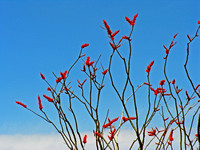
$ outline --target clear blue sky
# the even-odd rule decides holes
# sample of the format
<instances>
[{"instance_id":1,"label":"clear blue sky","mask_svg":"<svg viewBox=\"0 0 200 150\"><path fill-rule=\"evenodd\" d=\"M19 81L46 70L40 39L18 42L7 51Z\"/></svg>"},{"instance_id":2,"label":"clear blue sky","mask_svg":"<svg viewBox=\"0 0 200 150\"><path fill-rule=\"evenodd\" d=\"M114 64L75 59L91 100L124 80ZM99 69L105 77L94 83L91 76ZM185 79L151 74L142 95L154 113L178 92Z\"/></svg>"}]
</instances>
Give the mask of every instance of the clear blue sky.
<instances>
[{"instance_id":1,"label":"clear blue sky","mask_svg":"<svg viewBox=\"0 0 200 150\"><path fill-rule=\"evenodd\" d=\"M16 100L23 102L38 112L38 106L37 95L48 94L46 90L48 86L40 79L40 71L54 84L54 78L52 72L58 73L68 69L78 55L81 45L87 42L91 45L83 51L93 60L97 59L100 54L102 54L101 61L106 68L108 66L107 61L109 54L112 51L108 42L106 31L101 28L104 19L107 21L113 31L120 29L118 38L129 33L130 27L124 18L126 16L132 18L137 13L139 13L136 23L132 39L133 46L134 50L133 55L132 69L134 76L134 85L136 86L146 81L146 66L153 60L155 60L151 76L152 83L156 86L162 78L164 79L161 69L163 65L164 49L162 45L169 45L174 34L178 32L177 43L169 59L169 76L171 79L175 78L181 87L189 91L188 82L185 83L185 75L183 69L186 51L187 34L193 36L197 28L197 21L200 20L200 0L194 0L190 1L182 0L168 0L166 1L154 0L150 2L144 1L124 0L104 1L76 0L72 1L66 0L40 0L36 1L28 0L0 0L0 66L1 70L0 77L0 134L15 134L20 133L24 134L41 133L50 133L55 131L52 127L39 118L15 104ZM200 65L200 41L198 38L191 48L191 58L189 64L191 75L196 84L200 82L200 70L198 69ZM101 103L102 117L106 114L106 108L110 107L111 118L119 115L121 110L118 100L113 98L110 88L107 88L103 94ZM92 130L85 117L80 117L80 123L82 126L81 130ZM83 81L85 77L81 74L74 74L71 80L75 86L77 78ZM45 109L48 109L49 104L43 99ZM77 104L75 108L80 115L82 113L76 108L81 106ZM82 68L80 62L75 69ZM109 84L108 79L104 84ZM114 69L117 73L117 68Z\"/></svg>"}]
</instances>

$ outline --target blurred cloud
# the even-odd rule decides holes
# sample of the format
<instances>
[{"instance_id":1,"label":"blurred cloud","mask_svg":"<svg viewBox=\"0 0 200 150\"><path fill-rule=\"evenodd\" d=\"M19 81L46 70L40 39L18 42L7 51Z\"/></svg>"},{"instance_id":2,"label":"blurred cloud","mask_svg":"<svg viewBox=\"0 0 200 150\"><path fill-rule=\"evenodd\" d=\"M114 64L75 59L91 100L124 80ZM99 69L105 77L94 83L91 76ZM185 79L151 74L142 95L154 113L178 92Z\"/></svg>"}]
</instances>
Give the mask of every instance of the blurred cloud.
<instances>
[{"instance_id":1,"label":"blurred cloud","mask_svg":"<svg viewBox=\"0 0 200 150\"><path fill-rule=\"evenodd\" d=\"M65 146L64 142L61 137L57 134L48 134L44 135L40 134L35 134L33 135L0 135L0 150L61 150L66 149L66 144ZM125 150L129 149L130 145L130 144L133 140L135 136L135 135L132 130L124 130L120 132L118 140L120 145L120 150ZM87 142L86 146L84 147L88 150L92 150L96 149L95 144L95 138L92 132L85 132L80 134L83 136L86 134L88 135ZM179 132L177 129L174 133L173 138L174 136L173 146L176 150L181 149L178 147L179 143ZM147 149L155 149L155 144L153 143L157 142L155 137L155 139ZM146 136L146 143L154 137ZM135 147L138 147L136 143L135 145L136 146L131 149L138 149ZM104 134L106 135L109 133L105 132ZM199 143L196 143L196 147L197 145ZM194 134L194 132L191 133Z\"/></svg>"}]
</instances>

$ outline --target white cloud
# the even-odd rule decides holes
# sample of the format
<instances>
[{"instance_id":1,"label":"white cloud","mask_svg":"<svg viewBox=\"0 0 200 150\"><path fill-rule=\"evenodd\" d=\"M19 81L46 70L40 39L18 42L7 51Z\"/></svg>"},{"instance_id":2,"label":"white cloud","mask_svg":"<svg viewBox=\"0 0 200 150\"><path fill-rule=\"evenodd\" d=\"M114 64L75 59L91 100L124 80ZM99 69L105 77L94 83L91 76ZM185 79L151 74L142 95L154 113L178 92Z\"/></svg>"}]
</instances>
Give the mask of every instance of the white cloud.
<instances>
[{"instance_id":1,"label":"white cloud","mask_svg":"<svg viewBox=\"0 0 200 150\"><path fill-rule=\"evenodd\" d=\"M62 140L59 136L60 135L0 135L0 149L3 150L61 150L66 149L64 144Z\"/></svg>"},{"instance_id":2,"label":"white cloud","mask_svg":"<svg viewBox=\"0 0 200 150\"><path fill-rule=\"evenodd\" d=\"M39 134L34 134L36 135L0 135L0 150L62 150L67 149L65 144L60 135L54 134L43 135ZM120 145L120 150L126 150L129 148L130 144L135 137L135 134L133 134L133 131L128 130L124 130L120 132L118 140ZM88 135L87 141L88 141L86 145L85 146L86 150L94 150L96 149L95 144L95 139L93 133L84 133L80 134L83 136L86 134ZM173 143L174 148L178 150L178 143L179 145L178 136L178 130L176 130L173 136L175 140ZM148 147L148 149L155 149L155 144L156 140L152 142L151 146ZM146 136L146 141L148 141L153 137ZM131 148L135 150L136 147ZM107 135L107 133L104 134Z\"/></svg>"}]
</instances>

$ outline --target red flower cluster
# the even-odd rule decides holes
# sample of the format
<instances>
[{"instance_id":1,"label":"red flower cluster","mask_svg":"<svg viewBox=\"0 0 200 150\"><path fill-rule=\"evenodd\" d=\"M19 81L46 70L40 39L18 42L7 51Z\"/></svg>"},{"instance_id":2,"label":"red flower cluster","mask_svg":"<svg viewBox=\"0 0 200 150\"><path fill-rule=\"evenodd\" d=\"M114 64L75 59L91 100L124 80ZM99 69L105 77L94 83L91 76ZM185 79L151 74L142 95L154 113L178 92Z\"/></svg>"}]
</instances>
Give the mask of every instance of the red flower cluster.
<instances>
[{"instance_id":1,"label":"red flower cluster","mask_svg":"<svg viewBox=\"0 0 200 150\"><path fill-rule=\"evenodd\" d=\"M170 45L169 48L170 50L176 43L175 41L175 44L172 40Z\"/></svg>"},{"instance_id":2,"label":"red flower cluster","mask_svg":"<svg viewBox=\"0 0 200 150\"><path fill-rule=\"evenodd\" d=\"M115 35L119 33L120 29L116 31L112 34L111 35L111 39L114 40Z\"/></svg>"},{"instance_id":3,"label":"red flower cluster","mask_svg":"<svg viewBox=\"0 0 200 150\"><path fill-rule=\"evenodd\" d=\"M165 81L166 80L161 80L159 84L162 86L164 85Z\"/></svg>"},{"instance_id":4,"label":"red flower cluster","mask_svg":"<svg viewBox=\"0 0 200 150\"><path fill-rule=\"evenodd\" d=\"M153 67L154 61L152 61L147 67L146 72L149 73L151 69L152 65Z\"/></svg>"},{"instance_id":5,"label":"red flower cluster","mask_svg":"<svg viewBox=\"0 0 200 150\"><path fill-rule=\"evenodd\" d=\"M90 57L88 56L85 63L87 66L92 66L94 62L95 61L90 62Z\"/></svg>"},{"instance_id":6,"label":"red flower cluster","mask_svg":"<svg viewBox=\"0 0 200 150\"><path fill-rule=\"evenodd\" d=\"M109 43L111 46L113 50L114 53L115 49L119 48L121 45L115 46L117 45L115 45L110 42Z\"/></svg>"},{"instance_id":7,"label":"red flower cluster","mask_svg":"<svg viewBox=\"0 0 200 150\"><path fill-rule=\"evenodd\" d=\"M150 136L154 136L156 133L156 129L151 130L153 131L147 131L148 135Z\"/></svg>"},{"instance_id":8,"label":"red flower cluster","mask_svg":"<svg viewBox=\"0 0 200 150\"><path fill-rule=\"evenodd\" d=\"M174 140L173 137L173 130L171 130L170 134L168 139L170 140L168 141L173 141Z\"/></svg>"},{"instance_id":9,"label":"red flower cluster","mask_svg":"<svg viewBox=\"0 0 200 150\"><path fill-rule=\"evenodd\" d=\"M86 69L85 64L84 66L83 64L83 69L80 70L84 72L86 71Z\"/></svg>"},{"instance_id":10,"label":"red flower cluster","mask_svg":"<svg viewBox=\"0 0 200 150\"><path fill-rule=\"evenodd\" d=\"M53 102L53 99L45 95L42 96L45 97L49 102Z\"/></svg>"},{"instance_id":11,"label":"red flower cluster","mask_svg":"<svg viewBox=\"0 0 200 150\"><path fill-rule=\"evenodd\" d=\"M110 135L110 136L107 137L110 139L110 142L114 137L116 129L114 128L110 133L109 131Z\"/></svg>"},{"instance_id":12,"label":"red flower cluster","mask_svg":"<svg viewBox=\"0 0 200 150\"><path fill-rule=\"evenodd\" d=\"M168 56L169 53L169 50L177 43L175 42L174 44L174 39L175 39L177 35L176 33L173 37L173 39L170 44L169 48L167 48L164 44L163 47L165 48L165 52ZM166 59L166 57L163 58Z\"/></svg>"},{"instance_id":13,"label":"red flower cluster","mask_svg":"<svg viewBox=\"0 0 200 150\"><path fill-rule=\"evenodd\" d=\"M175 79L173 79L172 82L172 84L175 84Z\"/></svg>"},{"instance_id":14,"label":"red flower cluster","mask_svg":"<svg viewBox=\"0 0 200 150\"><path fill-rule=\"evenodd\" d=\"M123 36L120 40L119 42L120 44L123 39L128 39L126 40L131 41L131 39L127 36Z\"/></svg>"},{"instance_id":15,"label":"red flower cluster","mask_svg":"<svg viewBox=\"0 0 200 150\"><path fill-rule=\"evenodd\" d=\"M152 86L151 84L144 82L145 85Z\"/></svg>"},{"instance_id":16,"label":"red flower cluster","mask_svg":"<svg viewBox=\"0 0 200 150\"><path fill-rule=\"evenodd\" d=\"M63 72L65 73L61 72L60 73L61 77L57 78L56 81L58 83L63 79L67 78L66 77L67 71Z\"/></svg>"},{"instance_id":17,"label":"red flower cluster","mask_svg":"<svg viewBox=\"0 0 200 150\"><path fill-rule=\"evenodd\" d=\"M176 122L178 125L183 124L184 124L184 120L180 121L182 122Z\"/></svg>"},{"instance_id":18,"label":"red flower cluster","mask_svg":"<svg viewBox=\"0 0 200 150\"><path fill-rule=\"evenodd\" d=\"M16 103L24 107L24 108L28 108L26 107L28 106L18 101L16 101Z\"/></svg>"},{"instance_id":19,"label":"red flower cluster","mask_svg":"<svg viewBox=\"0 0 200 150\"><path fill-rule=\"evenodd\" d=\"M93 130L94 135L100 137L101 137L101 134Z\"/></svg>"},{"instance_id":20,"label":"red flower cluster","mask_svg":"<svg viewBox=\"0 0 200 150\"><path fill-rule=\"evenodd\" d=\"M112 32L109 26L105 20L103 20L103 22L107 30L108 35L110 35L111 37Z\"/></svg>"},{"instance_id":21,"label":"red flower cluster","mask_svg":"<svg viewBox=\"0 0 200 150\"><path fill-rule=\"evenodd\" d=\"M45 76L41 73L40 74L41 78L44 80L45 80Z\"/></svg>"},{"instance_id":22,"label":"red flower cluster","mask_svg":"<svg viewBox=\"0 0 200 150\"><path fill-rule=\"evenodd\" d=\"M129 120L128 118L124 117L122 117L122 120L125 122ZM137 118L135 117L130 117L130 120L135 120Z\"/></svg>"},{"instance_id":23,"label":"red flower cluster","mask_svg":"<svg viewBox=\"0 0 200 150\"><path fill-rule=\"evenodd\" d=\"M165 53L168 54L169 53L169 49L165 47L167 46L164 45L163 46L165 49Z\"/></svg>"},{"instance_id":24,"label":"red flower cluster","mask_svg":"<svg viewBox=\"0 0 200 150\"><path fill-rule=\"evenodd\" d=\"M138 12L137 15L136 13L133 19L134 20L131 20L127 17L125 16L126 21L132 26L136 25L135 24L136 19L138 16Z\"/></svg>"},{"instance_id":25,"label":"red flower cluster","mask_svg":"<svg viewBox=\"0 0 200 150\"><path fill-rule=\"evenodd\" d=\"M86 134L83 138L83 143L86 144L87 142L87 136Z\"/></svg>"},{"instance_id":26,"label":"red flower cluster","mask_svg":"<svg viewBox=\"0 0 200 150\"><path fill-rule=\"evenodd\" d=\"M167 91L166 90L160 87L159 86L156 90L151 87L150 88L154 93L156 95L159 93L163 94Z\"/></svg>"},{"instance_id":27,"label":"red flower cluster","mask_svg":"<svg viewBox=\"0 0 200 150\"><path fill-rule=\"evenodd\" d=\"M119 118L119 117L116 118L112 120L108 122L110 123L108 123L104 125L103 124L103 128L106 128L112 125L112 123L117 121Z\"/></svg>"},{"instance_id":28,"label":"red flower cluster","mask_svg":"<svg viewBox=\"0 0 200 150\"><path fill-rule=\"evenodd\" d=\"M38 96L38 101L39 109L42 110L43 108L41 101L40 96Z\"/></svg>"},{"instance_id":29,"label":"red flower cluster","mask_svg":"<svg viewBox=\"0 0 200 150\"><path fill-rule=\"evenodd\" d=\"M90 45L87 43L85 45L84 43L81 47L82 49Z\"/></svg>"},{"instance_id":30,"label":"red flower cluster","mask_svg":"<svg viewBox=\"0 0 200 150\"><path fill-rule=\"evenodd\" d=\"M178 34L177 32L173 37L175 39Z\"/></svg>"},{"instance_id":31,"label":"red flower cluster","mask_svg":"<svg viewBox=\"0 0 200 150\"><path fill-rule=\"evenodd\" d=\"M105 75L107 73L108 69L107 69L103 71L102 74Z\"/></svg>"}]
</instances>

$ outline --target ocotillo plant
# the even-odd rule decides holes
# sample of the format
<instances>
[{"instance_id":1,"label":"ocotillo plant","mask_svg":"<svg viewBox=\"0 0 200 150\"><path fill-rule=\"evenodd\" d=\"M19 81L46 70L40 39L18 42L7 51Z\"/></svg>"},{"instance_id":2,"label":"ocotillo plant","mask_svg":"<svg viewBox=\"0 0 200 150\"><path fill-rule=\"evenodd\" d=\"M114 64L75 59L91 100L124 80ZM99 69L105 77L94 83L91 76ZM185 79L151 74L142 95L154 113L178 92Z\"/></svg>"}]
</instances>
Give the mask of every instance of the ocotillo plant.
<instances>
[{"instance_id":1,"label":"ocotillo plant","mask_svg":"<svg viewBox=\"0 0 200 150\"><path fill-rule=\"evenodd\" d=\"M96 149L104 150L105 149L120 149L120 143L118 139L120 132L123 128L124 124L129 124L132 131L135 136L130 144L129 149L136 147L141 150L146 149L151 145L158 149L173 149L175 146L181 149L192 149L197 148L200 135L200 131L199 123L194 121L198 119L200 96L200 84L193 82L187 67L190 51L190 46L198 37L198 33L200 26L200 21L197 22L198 26L196 32L193 36L186 35L188 39L185 52L186 56L184 66L186 76L191 88L193 92L191 93L179 87L175 77L169 78L167 69L168 59L176 47L176 38L178 34L174 35L168 45L163 45L163 58L164 64L162 72L164 76L163 80L158 81L158 85L151 84L151 73L154 68L154 60L150 61L150 65L144 66L144 73L146 73L146 80L136 87L132 78L133 75L131 71L132 55L133 50L132 45L132 36L138 15L137 13L132 20L125 16L125 19L130 26L130 33L121 37L120 40L115 40L120 30L113 32L107 22L103 19L102 27L105 31L110 45L111 50L107 67L103 67L100 56L97 60L91 60L90 56L86 55L86 50L89 46L88 42L80 47L80 52L77 58L71 66L65 71L59 74L53 73L55 79L54 86L49 82L41 72L41 77L47 84L47 90L51 96L43 95L43 99L49 101L50 105L53 105L57 113L58 123L51 120L42 105L42 98L38 95L38 101L40 113L37 113L21 102L17 101L15 102L22 106L53 126L62 137L67 147L72 150L76 149L87 149L87 135L82 135L79 129L81 125L78 122L78 118L73 105L75 100L81 103L83 107L81 108L86 110L90 119L93 121L95 128L91 129L96 140ZM123 109L120 116L110 119L108 112L103 123L99 117L100 111L101 94L104 89L104 78L109 78L111 86L119 101ZM123 70L124 78L120 88L116 81L115 74L112 69L116 66L113 62L114 57L119 59L120 66L119 70ZM145 117L141 118L139 109L137 93L146 91L147 95L145 101ZM82 81L70 81L69 77L73 75L71 73L75 65L79 65L78 61L83 63L77 73L84 74L86 78ZM155 118L164 124L158 127L152 122ZM126 44L128 45L125 57L120 49ZM77 87L70 86L72 82L77 82ZM197 133L193 134L192 130L197 127ZM147 90L140 89L146 85ZM73 120L69 119L69 111L71 116ZM78 87L79 92L75 91ZM178 144L174 144L175 140ZM66 107L69 110L66 112ZM150 131L149 129L154 125Z\"/></svg>"}]
</instances>

